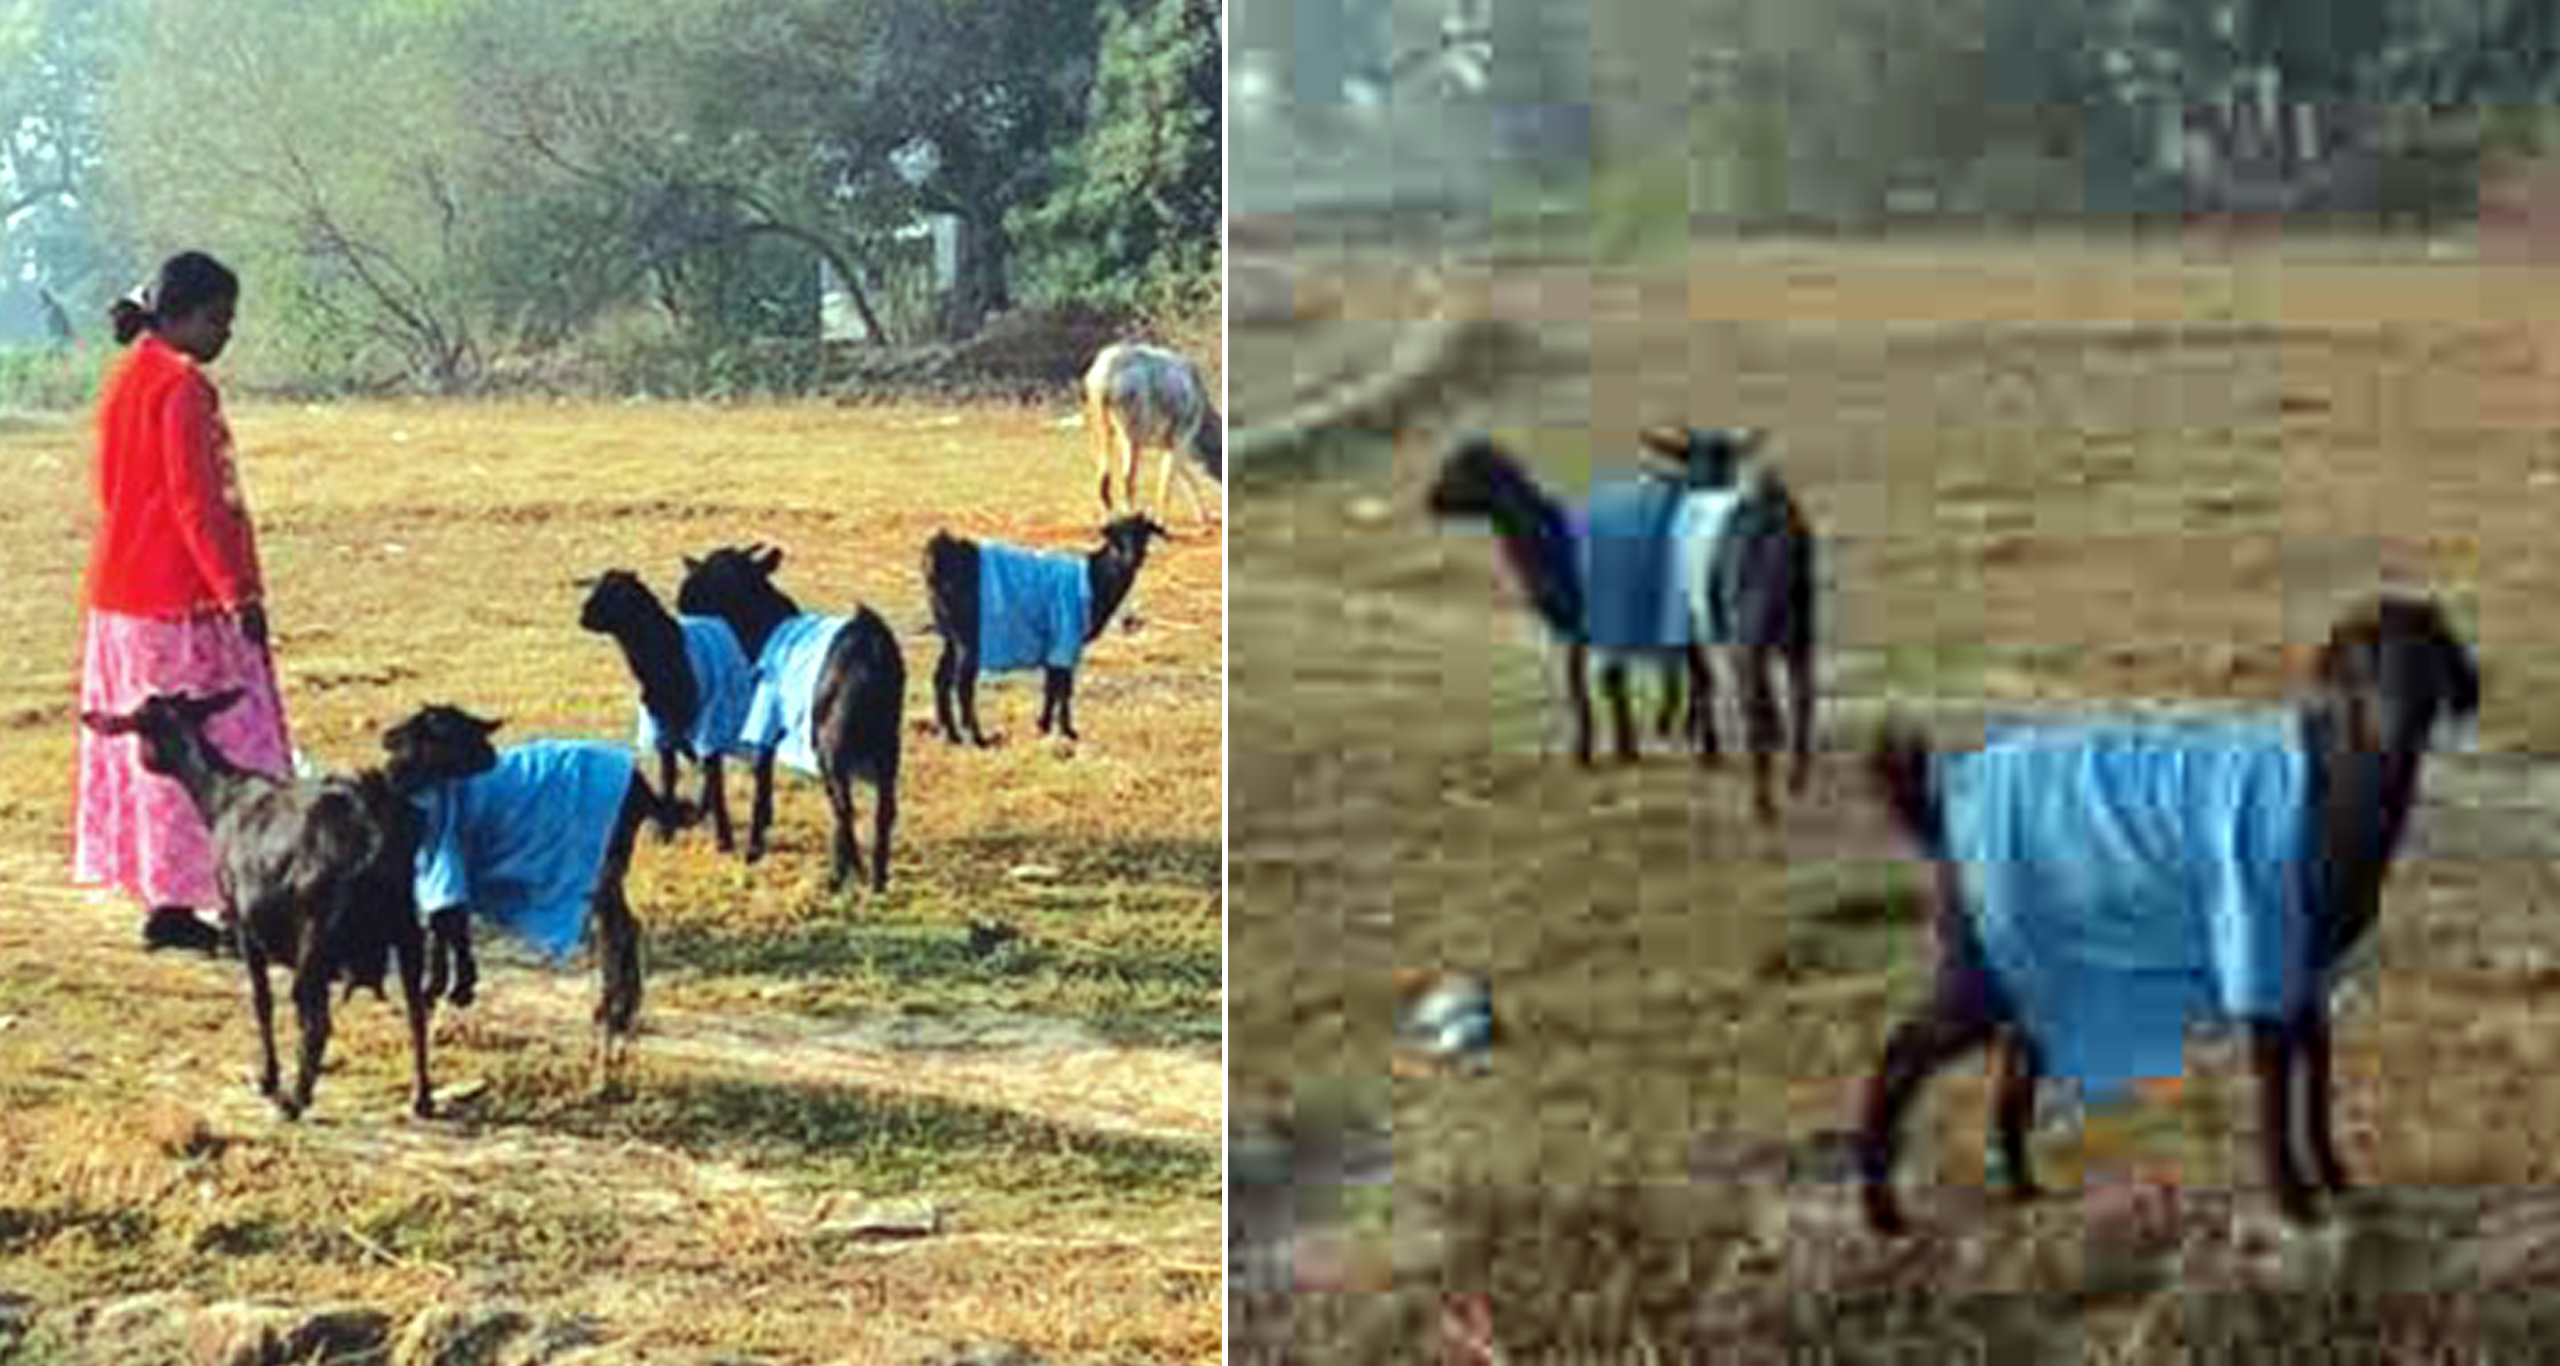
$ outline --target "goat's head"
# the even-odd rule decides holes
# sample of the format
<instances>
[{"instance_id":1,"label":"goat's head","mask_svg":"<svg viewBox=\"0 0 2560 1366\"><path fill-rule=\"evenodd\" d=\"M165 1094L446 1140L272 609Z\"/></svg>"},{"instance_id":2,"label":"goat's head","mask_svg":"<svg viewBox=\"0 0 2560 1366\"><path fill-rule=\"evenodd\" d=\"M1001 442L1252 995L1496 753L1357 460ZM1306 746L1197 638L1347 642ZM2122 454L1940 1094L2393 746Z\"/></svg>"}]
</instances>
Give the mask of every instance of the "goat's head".
<instances>
[{"instance_id":1,"label":"goat's head","mask_svg":"<svg viewBox=\"0 0 2560 1366\"><path fill-rule=\"evenodd\" d=\"M402 779L411 782L431 782L466 777L492 769L499 759L489 737L501 727L502 721L479 718L459 708L440 704L425 706L409 718L384 730L380 739L390 760L389 768Z\"/></svg>"},{"instance_id":2,"label":"goat's head","mask_svg":"<svg viewBox=\"0 0 2560 1366\"><path fill-rule=\"evenodd\" d=\"M1118 518L1105 525L1101 532L1106 552L1134 562L1142 562L1151 539L1175 539L1168 530L1144 513L1132 513Z\"/></svg>"},{"instance_id":3,"label":"goat's head","mask_svg":"<svg viewBox=\"0 0 2560 1366\"><path fill-rule=\"evenodd\" d=\"M2475 725L2480 704L2480 681L2477 663L2436 602L2422 598L2385 595L2361 604L2342 617L2318 653L2313 669L2316 685L2342 707L2359 742L2377 749L2394 749L2440 742Z\"/></svg>"},{"instance_id":4,"label":"goat's head","mask_svg":"<svg viewBox=\"0 0 2560 1366\"><path fill-rule=\"evenodd\" d=\"M578 585L588 590L581 609L579 624L584 630L606 634L616 634L628 625L645 620L654 614L651 609L663 610L652 593L636 574L628 570L612 569Z\"/></svg>"},{"instance_id":5,"label":"goat's head","mask_svg":"<svg viewBox=\"0 0 2560 1366\"><path fill-rule=\"evenodd\" d=\"M146 699L136 710L122 715L83 711L82 724L101 736L137 735L140 739L142 764L147 771L164 776L178 773L191 749L200 741L208 720L235 705L245 693L235 688L200 697L187 694L156 694Z\"/></svg>"},{"instance_id":6,"label":"goat's head","mask_svg":"<svg viewBox=\"0 0 2560 1366\"><path fill-rule=\"evenodd\" d=\"M770 583L785 553L779 548L758 543L745 547L721 547L700 558L683 557L684 575L678 590L677 611L686 615L730 616L752 601L769 598L789 601Z\"/></svg>"},{"instance_id":7,"label":"goat's head","mask_svg":"<svg viewBox=\"0 0 2560 1366\"><path fill-rule=\"evenodd\" d=\"M1766 440L1766 431L1755 428L1707 428L1656 426L1640 432L1640 443L1647 451L1675 465L1682 481L1695 488L1721 488L1731 485L1741 464L1756 455Z\"/></svg>"},{"instance_id":8,"label":"goat's head","mask_svg":"<svg viewBox=\"0 0 2560 1366\"><path fill-rule=\"evenodd\" d=\"M1438 518L1489 517L1504 503L1505 490L1524 482L1525 476L1516 459L1491 437L1479 434L1464 437L1451 447L1428 494L1428 508Z\"/></svg>"}]
</instances>

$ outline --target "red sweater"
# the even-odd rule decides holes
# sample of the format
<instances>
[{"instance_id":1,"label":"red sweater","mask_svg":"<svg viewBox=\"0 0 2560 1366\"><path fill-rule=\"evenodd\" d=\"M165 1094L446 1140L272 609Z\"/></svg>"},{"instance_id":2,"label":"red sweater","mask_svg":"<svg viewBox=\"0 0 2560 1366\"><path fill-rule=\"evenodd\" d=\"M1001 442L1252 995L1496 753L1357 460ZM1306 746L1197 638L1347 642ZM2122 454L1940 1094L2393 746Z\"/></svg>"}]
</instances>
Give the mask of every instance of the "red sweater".
<instances>
[{"instance_id":1,"label":"red sweater","mask_svg":"<svg viewBox=\"0 0 2560 1366\"><path fill-rule=\"evenodd\" d=\"M191 357L148 335L136 343L109 380L100 415L100 444L94 483L101 517L85 587L90 608L138 616L179 617L210 609L231 610L260 601L262 589L254 536L237 481L231 441L215 389Z\"/></svg>"}]
</instances>

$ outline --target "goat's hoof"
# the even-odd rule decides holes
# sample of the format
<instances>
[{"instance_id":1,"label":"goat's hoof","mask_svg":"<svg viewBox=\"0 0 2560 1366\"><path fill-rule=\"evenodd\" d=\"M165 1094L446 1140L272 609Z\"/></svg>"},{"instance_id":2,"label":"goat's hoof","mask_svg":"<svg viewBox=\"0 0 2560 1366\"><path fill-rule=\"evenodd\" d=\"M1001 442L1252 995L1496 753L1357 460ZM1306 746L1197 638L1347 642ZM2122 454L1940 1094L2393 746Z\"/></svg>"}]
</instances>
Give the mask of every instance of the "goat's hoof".
<instances>
[{"instance_id":1,"label":"goat's hoof","mask_svg":"<svg viewBox=\"0 0 2560 1366\"><path fill-rule=\"evenodd\" d=\"M1864 1220L1870 1232L1879 1237L1894 1238L1910 1233L1910 1223L1892 1198L1869 1193L1864 1202Z\"/></svg>"},{"instance_id":2,"label":"goat's hoof","mask_svg":"<svg viewBox=\"0 0 2560 1366\"><path fill-rule=\"evenodd\" d=\"M2308 1186L2289 1191L2279 1192L2276 1198L2278 1212L2284 1222L2297 1231L2316 1230L2324 1222L2324 1212L2320 1203Z\"/></svg>"},{"instance_id":3,"label":"goat's hoof","mask_svg":"<svg viewBox=\"0 0 2560 1366\"><path fill-rule=\"evenodd\" d=\"M432 1097L428 1095L421 1095L413 1099L411 1110L413 1117L422 1120L434 1119L436 1111Z\"/></svg>"}]
</instances>

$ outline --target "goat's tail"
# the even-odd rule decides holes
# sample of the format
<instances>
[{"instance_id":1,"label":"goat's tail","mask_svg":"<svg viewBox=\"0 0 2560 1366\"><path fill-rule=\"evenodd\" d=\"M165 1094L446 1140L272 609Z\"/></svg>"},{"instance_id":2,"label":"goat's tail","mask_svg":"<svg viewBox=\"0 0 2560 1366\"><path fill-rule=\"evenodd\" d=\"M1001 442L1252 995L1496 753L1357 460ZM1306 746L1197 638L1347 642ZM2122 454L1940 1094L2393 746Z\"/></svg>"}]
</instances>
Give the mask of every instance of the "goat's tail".
<instances>
[{"instance_id":1,"label":"goat's tail","mask_svg":"<svg viewBox=\"0 0 2560 1366\"><path fill-rule=\"evenodd\" d=\"M1943 810L1933 776L1933 751L1927 738L1915 727L1889 720L1874 742L1867 760L1868 781L1896 825L1932 857L1942 856L1945 846Z\"/></svg>"}]
</instances>

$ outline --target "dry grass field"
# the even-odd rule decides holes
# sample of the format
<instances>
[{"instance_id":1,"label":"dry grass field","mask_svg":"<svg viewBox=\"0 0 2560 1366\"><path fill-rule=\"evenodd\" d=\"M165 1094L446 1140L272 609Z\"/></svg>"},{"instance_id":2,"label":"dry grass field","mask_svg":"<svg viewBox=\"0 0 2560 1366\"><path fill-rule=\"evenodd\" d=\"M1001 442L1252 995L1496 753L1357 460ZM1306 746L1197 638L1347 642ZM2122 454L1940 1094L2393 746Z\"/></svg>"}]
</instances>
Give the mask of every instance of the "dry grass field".
<instances>
[{"instance_id":1,"label":"dry grass field","mask_svg":"<svg viewBox=\"0 0 2560 1366\"><path fill-rule=\"evenodd\" d=\"M1078 678L1080 748L1036 737L1037 676L983 684L981 713L1006 744L964 754L930 734L932 660L920 547L936 528L1050 547L1089 547L1099 517L1071 408L380 404L319 407L237 404L232 415L271 582L272 618L296 743L331 768L373 761L378 728L431 699L506 718L508 735L628 736L636 693L611 642L576 629L577 576L629 566L671 596L682 553L758 538L787 548L779 581L811 610L873 603L899 635L909 669L907 764L893 886L885 900L824 893L825 803L814 782L781 776L775 851L755 870L715 854L707 830L639 849L631 883L652 970L630 1097L598 1100L585 1067L593 973L496 963L474 1010L440 1018L435 1075L458 1099L433 1123L405 1118L398 1006L347 1005L313 1115L280 1124L247 1083L255 1038L236 965L142 954L137 907L86 900L67 887L78 576L86 549L86 424L25 419L0 425L0 632L11 658L0 685L0 1357L197 1361L222 1332L208 1301L366 1306L427 1346L427 1311L523 1309L537 1337L581 1361L913 1361L954 1340L1015 1342L1045 1360L1208 1361L1218 1354L1221 541L1180 519ZM969 921L1005 921L1023 937L983 959L966 948ZM865 1228L930 1210L939 1231L907 1238ZM728 797L743 831L747 784L733 775Z\"/></svg>"},{"instance_id":2,"label":"dry grass field","mask_svg":"<svg viewBox=\"0 0 2560 1366\"><path fill-rule=\"evenodd\" d=\"M2416 243L2118 245L2056 242L1712 246L1669 268L1515 268L1474 282L1475 305L1513 323L1504 361L1448 394L1403 445L1343 436L1299 477L1239 490L1234 568L1231 1030L1239 1113L1391 1117L1392 1193L1352 1200L1344 1232L1298 1259L1354 1290L1251 1296L1238 1305L1245 1359L1408 1361L1429 1351L1444 1307L1485 1307L1496 1360L1941 1361L2535 1360L2550 1350L2550 1269L2560 1265L2560 1090L2550 1083L2560 742L2560 656L2536 626L2560 582L2545 542L2560 487L2560 273L2425 254ZM2039 1140L2054 1200L2021 1212L1982 1204L1983 1067L1949 1072L1918 1111L1903 1179L1926 1233L1890 1247L1857 1232L1825 1136L1844 1127L1888 1026L1926 981L1921 868L1863 797L1852 761L1885 705L1922 709L1953 739L1986 712L2280 699L2342 604L2385 583L2437 591L2478 647L2488 681L2483 755L2438 767L2387 900L2375 992L2341 1026L2341 1130L2368 1189L2323 1238L2275 1240L2263 1229L2245 1068L2211 1060L2176 1094L2100 1135ZM1658 747L1640 766L1577 771L1563 752L1551 661L1486 535L1432 526L1421 505L1440 437L1464 427L1505 435L1563 490L1633 464L1635 430L1657 420L1761 425L1823 538L1826 722L1813 793L1767 832L1751 826L1740 768L1705 773ZM1389 1077L1393 971L1441 966L1486 974L1504 1035L1484 1073ZM1391 299L1401 261L1361 258L1300 296ZM2131 1180L2173 1183L2167 1218L2126 1214ZM1267 363L1240 331L1238 373Z\"/></svg>"}]
</instances>

